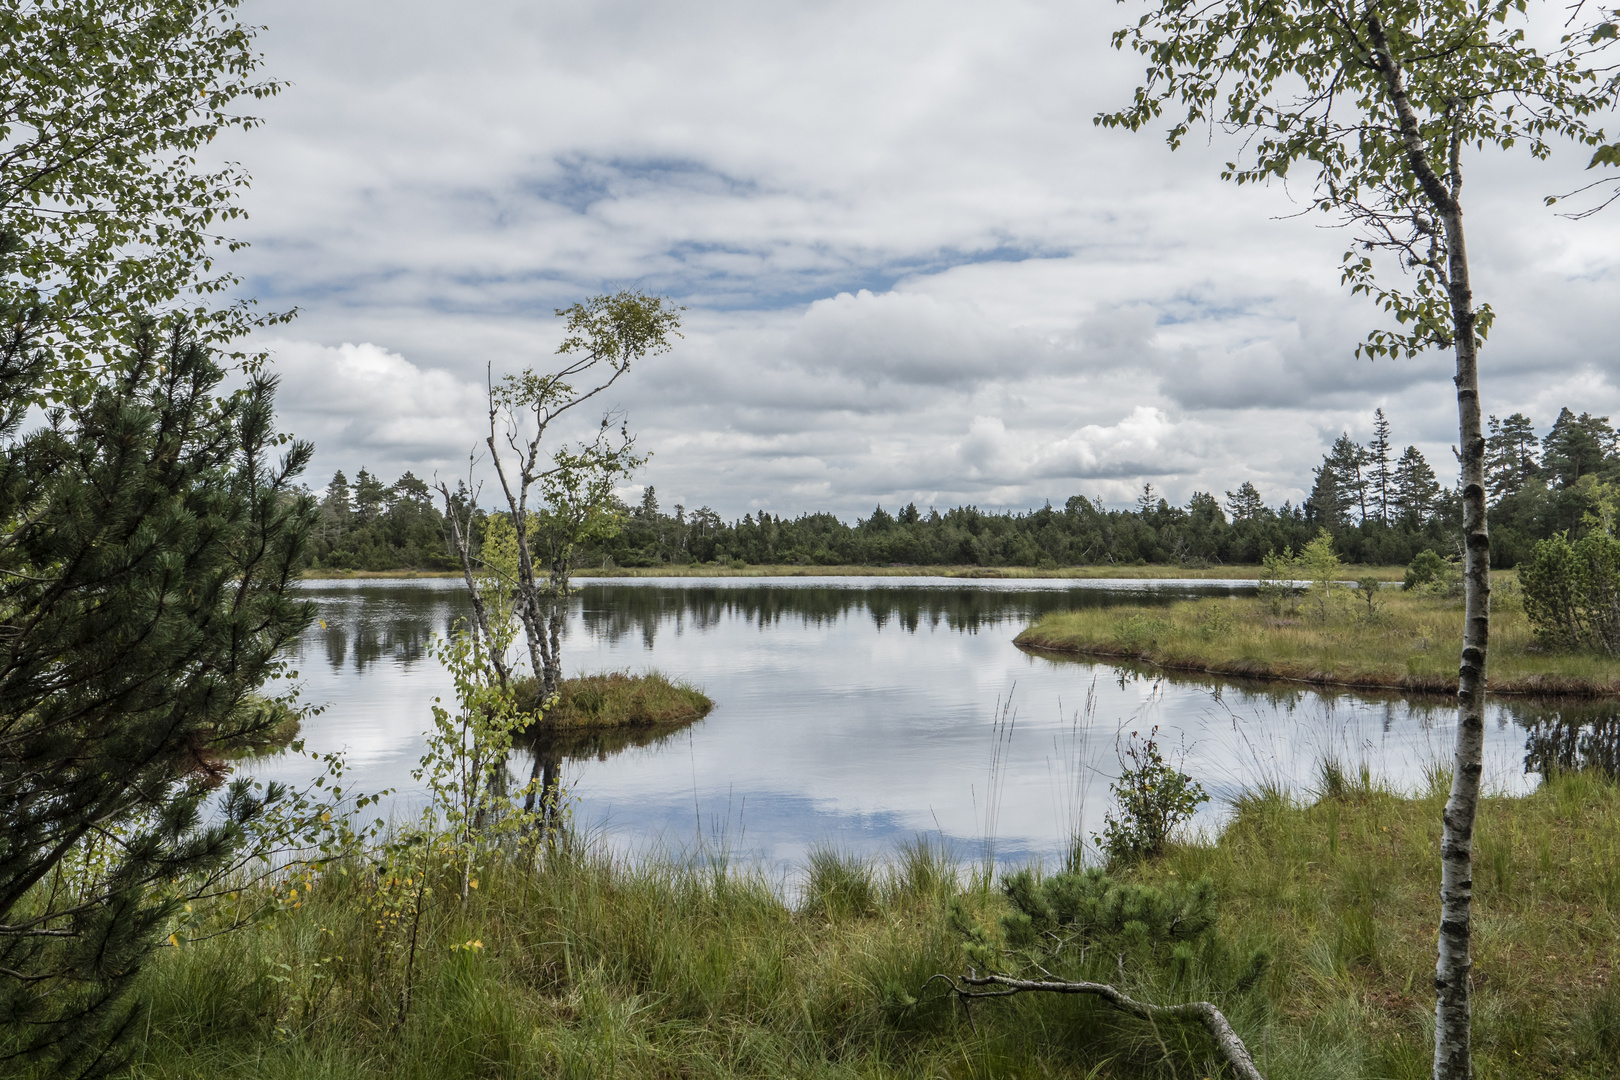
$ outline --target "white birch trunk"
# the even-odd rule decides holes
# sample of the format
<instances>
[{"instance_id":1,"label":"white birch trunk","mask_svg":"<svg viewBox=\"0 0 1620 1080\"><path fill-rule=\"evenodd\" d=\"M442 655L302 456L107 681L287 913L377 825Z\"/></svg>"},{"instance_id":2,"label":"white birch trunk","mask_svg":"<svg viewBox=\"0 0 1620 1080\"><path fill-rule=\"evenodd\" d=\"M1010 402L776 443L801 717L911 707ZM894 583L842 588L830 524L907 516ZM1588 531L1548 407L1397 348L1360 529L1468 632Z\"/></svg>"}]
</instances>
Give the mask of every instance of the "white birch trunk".
<instances>
[{"instance_id":1,"label":"white birch trunk","mask_svg":"<svg viewBox=\"0 0 1620 1080\"><path fill-rule=\"evenodd\" d=\"M1435 1080L1471 1080L1471 962L1472 836L1481 784L1486 666L1489 630L1489 548L1484 477L1485 444L1479 399L1477 337L1459 192L1461 184L1458 139L1453 136L1447 176L1441 177L1431 163L1406 91L1403 73L1375 11L1369 8L1366 25L1400 123L1407 160L1441 223L1446 252L1446 280L1453 330L1459 422L1464 542L1465 629L1459 673L1458 718L1451 790L1444 810L1441 852L1441 907L1436 966L1436 1028L1433 1073Z\"/></svg>"}]
</instances>

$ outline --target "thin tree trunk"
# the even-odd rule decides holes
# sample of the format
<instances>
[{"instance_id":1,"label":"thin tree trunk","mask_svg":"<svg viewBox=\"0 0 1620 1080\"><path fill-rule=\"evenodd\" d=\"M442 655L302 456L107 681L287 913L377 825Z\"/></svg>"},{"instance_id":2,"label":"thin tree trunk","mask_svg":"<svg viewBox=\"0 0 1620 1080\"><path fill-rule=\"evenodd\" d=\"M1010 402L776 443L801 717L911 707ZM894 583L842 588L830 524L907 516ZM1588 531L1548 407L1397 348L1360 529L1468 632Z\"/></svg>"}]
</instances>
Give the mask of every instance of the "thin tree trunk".
<instances>
[{"instance_id":1,"label":"thin tree trunk","mask_svg":"<svg viewBox=\"0 0 1620 1080\"><path fill-rule=\"evenodd\" d=\"M460 560L474 615L474 633L482 633L486 643L490 664L495 671L500 686L503 691L508 687L509 672L504 657L498 654L488 620L487 608L476 582L470 549L470 512L466 530L457 514L454 503L447 485L440 483L440 491L445 503L447 519L451 528L451 538Z\"/></svg>"},{"instance_id":2,"label":"thin tree trunk","mask_svg":"<svg viewBox=\"0 0 1620 1080\"><path fill-rule=\"evenodd\" d=\"M1442 178L1430 162L1405 88L1402 70L1376 14L1369 10L1366 24L1400 122L1407 160L1442 225L1446 251L1446 276L1453 327L1459 421L1464 543L1465 631L1459 672L1458 717L1452 784L1444 812L1441 851L1441 908L1436 967L1436 1028L1433 1073L1435 1080L1471 1079L1471 961L1472 837L1480 789L1483 749L1483 719L1489 627L1489 548L1484 477L1485 442L1479 397L1477 337L1460 200L1460 143L1453 136L1447 177Z\"/></svg>"},{"instance_id":3,"label":"thin tree trunk","mask_svg":"<svg viewBox=\"0 0 1620 1080\"><path fill-rule=\"evenodd\" d=\"M1478 382L1477 344L1460 205L1454 205L1444 218L1450 270L1450 298L1456 330L1455 347L1461 454L1464 546L1465 628L1459 672L1458 721L1452 785L1443 815L1441 909L1436 972L1437 1005L1434 1074L1437 1080L1467 1080L1471 1075L1470 1020L1472 837L1481 785L1487 652L1489 632L1490 555L1484 477L1484 448Z\"/></svg>"}]
</instances>

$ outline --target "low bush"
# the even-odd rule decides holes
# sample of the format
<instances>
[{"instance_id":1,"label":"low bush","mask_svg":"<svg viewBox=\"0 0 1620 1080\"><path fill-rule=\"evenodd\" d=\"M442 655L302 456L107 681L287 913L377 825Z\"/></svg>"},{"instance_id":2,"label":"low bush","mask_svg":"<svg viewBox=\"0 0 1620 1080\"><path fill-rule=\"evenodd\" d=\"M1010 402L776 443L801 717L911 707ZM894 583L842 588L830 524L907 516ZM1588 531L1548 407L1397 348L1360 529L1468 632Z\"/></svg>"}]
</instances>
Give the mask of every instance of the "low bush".
<instances>
[{"instance_id":1,"label":"low bush","mask_svg":"<svg viewBox=\"0 0 1620 1080\"><path fill-rule=\"evenodd\" d=\"M1105 814L1103 833L1094 839L1112 864L1160 854L1176 829L1191 818L1197 807L1210 799L1197 782L1165 761L1157 743L1157 726L1140 743L1134 731L1120 757L1121 776L1110 786L1119 803L1119 818L1111 812Z\"/></svg>"},{"instance_id":2,"label":"low bush","mask_svg":"<svg viewBox=\"0 0 1620 1080\"><path fill-rule=\"evenodd\" d=\"M1520 566L1518 574L1524 610L1539 641L1547 648L1567 650L1592 650L1620 656L1620 540L1595 530L1571 545L1563 534L1538 542L1528 562Z\"/></svg>"}]
</instances>

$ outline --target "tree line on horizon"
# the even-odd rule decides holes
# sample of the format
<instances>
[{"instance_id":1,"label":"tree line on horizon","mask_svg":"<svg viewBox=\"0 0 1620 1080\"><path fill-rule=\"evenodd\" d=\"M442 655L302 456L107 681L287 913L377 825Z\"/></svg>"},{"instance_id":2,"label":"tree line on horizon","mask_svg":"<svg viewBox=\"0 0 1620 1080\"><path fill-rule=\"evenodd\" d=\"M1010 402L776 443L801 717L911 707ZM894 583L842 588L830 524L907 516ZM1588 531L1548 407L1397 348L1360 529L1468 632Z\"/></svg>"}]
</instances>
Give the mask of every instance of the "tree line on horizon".
<instances>
[{"instance_id":1,"label":"tree line on horizon","mask_svg":"<svg viewBox=\"0 0 1620 1080\"><path fill-rule=\"evenodd\" d=\"M1185 505L1172 505L1147 482L1133 507L1116 510L1080 495L1030 511L988 511L969 504L942 511L910 504L892 513L880 505L852 524L826 511L787 517L762 511L728 522L709 507L662 509L652 486L635 506L619 502L617 534L580 548L582 568L738 563L757 565L942 565L1056 567L1087 565L1185 565L1257 564L1271 551L1298 550L1327 527L1342 558L1355 563L1403 565L1424 549L1456 556L1461 504L1456 486L1442 486L1424 455L1413 444L1396 453L1388 419L1377 409L1366 445L1341 433L1313 471L1313 488L1304 503L1270 506L1250 481L1223 495L1196 491ZM1536 541L1565 532L1580 534L1611 483L1620 482L1620 436L1607 418L1564 408L1544 437L1522 412L1488 421L1487 464L1494 566L1509 569L1528 556ZM390 485L361 467L352 482L340 469L328 483L310 544L309 568L379 571L402 569L449 570L459 565L446 548L443 516L427 483L408 472ZM480 535L486 514L473 520Z\"/></svg>"},{"instance_id":2,"label":"tree line on horizon","mask_svg":"<svg viewBox=\"0 0 1620 1080\"><path fill-rule=\"evenodd\" d=\"M1030 511L988 511L969 504L942 511L909 504L894 513L880 506L852 524L826 511L787 517L760 510L728 522L709 507L662 509L652 486L636 505L617 504L620 527L612 537L580 547L579 564L585 568L736 563L763 565L944 565L1056 567L1084 565L1185 565L1255 564L1272 551L1301 548L1324 527L1332 533L1340 556L1355 563L1403 565L1424 549L1449 557L1457 553L1461 502L1455 485L1443 487L1425 456L1412 444L1396 453L1389 422L1379 409L1366 445L1341 433L1314 470L1312 492L1303 503L1270 506L1250 481L1223 495L1196 491L1185 505L1173 505L1147 483L1132 508L1114 509L1080 495ZM1487 451L1494 566L1509 568L1528 556L1535 542L1562 532L1581 533L1610 483L1620 479L1620 438L1608 419L1563 409L1544 437L1522 412L1490 421ZM408 472L389 485L362 467L352 481L340 470L327 485L310 545L309 567L346 570L453 569L458 565L445 546L443 516L427 483ZM480 534L485 516L475 515L474 530Z\"/></svg>"}]
</instances>

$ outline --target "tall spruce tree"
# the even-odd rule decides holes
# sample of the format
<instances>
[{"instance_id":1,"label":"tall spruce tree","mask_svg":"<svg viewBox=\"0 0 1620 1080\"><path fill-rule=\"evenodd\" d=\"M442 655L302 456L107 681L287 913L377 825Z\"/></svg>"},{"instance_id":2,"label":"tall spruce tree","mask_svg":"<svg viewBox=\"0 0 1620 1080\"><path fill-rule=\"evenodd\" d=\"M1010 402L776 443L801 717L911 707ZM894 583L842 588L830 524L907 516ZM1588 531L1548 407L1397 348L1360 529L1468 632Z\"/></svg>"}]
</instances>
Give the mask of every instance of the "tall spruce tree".
<instances>
[{"instance_id":1,"label":"tall spruce tree","mask_svg":"<svg viewBox=\"0 0 1620 1080\"><path fill-rule=\"evenodd\" d=\"M1395 519L1411 528L1420 527L1433 513L1441 490L1434 471L1420 451L1409 444L1396 463L1392 483L1392 508Z\"/></svg>"},{"instance_id":2,"label":"tall spruce tree","mask_svg":"<svg viewBox=\"0 0 1620 1080\"><path fill-rule=\"evenodd\" d=\"M1376 408L1373 425L1373 437L1367 447L1367 457L1369 469L1369 485L1379 521L1387 524L1391 516L1392 486L1390 425L1381 408Z\"/></svg>"},{"instance_id":3,"label":"tall spruce tree","mask_svg":"<svg viewBox=\"0 0 1620 1080\"><path fill-rule=\"evenodd\" d=\"M274 717L248 700L278 668L277 653L309 624L313 608L290 591L313 515L312 502L292 486L311 449L296 441L274 461L273 379L258 377L234 395L217 392L223 372L196 341L178 331L163 337L148 323L133 328L133 347L115 364L118 376L54 410L33 430L23 430L28 406L51 375L52 357L36 344L45 321L39 310L11 306L0 345L0 607L0 1060L43 1057L68 1075L94 1074L118 1065L118 1044L139 1014L127 991L184 899L182 882L228 861L262 804L243 781L230 786L209 824L203 823L203 800L224 779L213 751L259 733Z\"/></svg>"}]
</instances>

